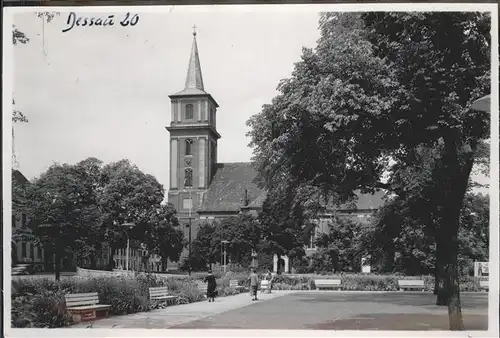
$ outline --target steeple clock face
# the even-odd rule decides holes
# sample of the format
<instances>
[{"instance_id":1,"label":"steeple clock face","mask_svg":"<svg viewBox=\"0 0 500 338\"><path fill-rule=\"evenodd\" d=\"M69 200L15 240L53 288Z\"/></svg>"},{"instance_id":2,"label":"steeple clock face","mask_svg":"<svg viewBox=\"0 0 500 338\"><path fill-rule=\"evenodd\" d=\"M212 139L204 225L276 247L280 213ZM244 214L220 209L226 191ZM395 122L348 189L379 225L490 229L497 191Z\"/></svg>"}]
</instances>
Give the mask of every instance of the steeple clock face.
<instances>
[{"instance_id":1,"label":"steeple clock face","mask_svg":"<svg viewBox=\"0 0 500 338\"><path fill-rule=\"evenodd\" d=\"M189 166L191 165L192 159L190 158L185 158L185 164Z\"/></svg>"}]
</instances>

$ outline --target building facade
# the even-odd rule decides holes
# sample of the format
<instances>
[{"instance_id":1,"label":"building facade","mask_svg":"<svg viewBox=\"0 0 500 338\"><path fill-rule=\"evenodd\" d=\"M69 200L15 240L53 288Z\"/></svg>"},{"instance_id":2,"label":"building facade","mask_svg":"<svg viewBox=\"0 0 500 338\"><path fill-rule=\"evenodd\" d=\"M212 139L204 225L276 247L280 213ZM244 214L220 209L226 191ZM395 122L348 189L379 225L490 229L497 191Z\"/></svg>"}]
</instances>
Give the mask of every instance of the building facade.
<instances>
[{"instance_id":1,"label":"building facade","mask_svg":"<svg viewBox=\"0 0 500 338\"><path fill-rule=\"evenodd\" d=\"M186 238L194 239L200 223L220 220L246 212L256 215L261 209L267 193L254 182L257 174L251 162L227 163L217 163L217 149L218 141L221 137L216 128L217 110L219 106L210 93L205 91L195 31L194 33L184 89L170 96L171 104L171 123L166 128L170 135L170 187L168 193L168 201L174 205ZM351 217L365 222L382 205L384 193L380 192L373 195L360 195L355 206L343 206L336 210L336 214L342 217ZM326 220L329 216L324 214L324 219L320 219L316 227L312 229L306 252L308 256L315 252L314 239L322 231L327 231ZM290 273L291 266L287 257L282 257L280 263L275 256L274 269ZM187 255L187 249L182 256Z\"/></svg>"}]
</instances>

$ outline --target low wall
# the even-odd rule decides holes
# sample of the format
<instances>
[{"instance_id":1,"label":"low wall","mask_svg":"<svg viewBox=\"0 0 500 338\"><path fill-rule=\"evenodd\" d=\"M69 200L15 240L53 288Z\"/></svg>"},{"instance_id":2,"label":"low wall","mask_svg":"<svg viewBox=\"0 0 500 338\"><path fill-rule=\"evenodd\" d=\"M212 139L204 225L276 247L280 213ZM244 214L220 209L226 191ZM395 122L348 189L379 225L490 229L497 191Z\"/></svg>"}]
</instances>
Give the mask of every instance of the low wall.
<instances>
[{"instance_id":1,"label":"low wall","mask_svg":"<svg viewBox=\"0 0 500 338\"><path fill-rule=\"evenodd\" d=\"M107 271L101 270L95 270L85 269L77 267L77 276L82 277L94 277L98 276L107 277L113 277L131 275L134 273L132 271L120 270Z\"/></svg>"}]
</instances>

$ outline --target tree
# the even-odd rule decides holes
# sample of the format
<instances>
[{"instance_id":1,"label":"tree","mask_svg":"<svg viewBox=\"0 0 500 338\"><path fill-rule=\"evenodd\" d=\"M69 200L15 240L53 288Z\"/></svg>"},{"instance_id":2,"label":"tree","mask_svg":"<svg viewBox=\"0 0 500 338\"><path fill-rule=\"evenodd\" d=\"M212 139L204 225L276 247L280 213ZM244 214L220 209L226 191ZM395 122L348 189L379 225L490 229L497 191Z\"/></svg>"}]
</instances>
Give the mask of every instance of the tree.
<instances>
[{"instance_id":1,"label":"tree","mask_svg":"<svg viewBox=\"0 0 500 338\"><path fill-rule=\"evenodd\" d=\"M29 225L34 235L44 246L47 256L54 253L56 280L60 279L60 262L65 253L86 242L85 240L93 235L89 225L97 222L98 213L95 201L95 195L93 189L87 184L93 180L84 169L82 171L83 166L75 165L60 165L54 164L28 187L28 211Z\"/></svg>"},{"instance_id":2,"label":"tree","mask_svg":"<svg viewBox=\"0 0 500 338\"><path fill-rule=\"evenodd\" d=\"M259 215L258 221L260 226L260 235L262 239L257 247L257 252L261 252L265 254L277 255L278 261L285 255L292 259L300 259L305 255L304 246L305 233L311 227L311 223L307 217L304 208L304 202L301 197L293 194L294 190L293 186L286 187L280 186L269 191L263 205L262 211Z\"/></svg>"},{"instance_id":3,"label":"tree","mask_svg":"<svg viewBox=\"0 0 500 338\"><path fill-rule=\"evenodd\" d=\"M470 107L473 101L489 92L489 79L490 17L483 13L414 12L402 13L324 13L320 19L321 36L315 51L304 50L301 62L297 63L291 78L280 83L278 96L249 122L256 163L265 183L280 181L285 171L297 184L318 187L323 195L335 195L340 201L354 198L354 191L369 192L379 188L391 188L381 179L397 164L409 166L415 165L414 149L422 145L428 147L442 146L442 180L440 187L443 197L439 204L441 217L437 231L437 261L442 265L451 330L463 329L461 315L457 268L458 233L460 210L480 141L485 138L489 129L489 116L485 113L473 112Z\"/></svg>"},{"instance_id":4,"label":"tree","mask_svg":"<svg viewBox=\"0 0 500 338\"><path fill-rule=\"evenodd\" d=\"M364 255L363 248L361 244L361 237L365 227L364 225L347 218L342 218L337 216L331 218L328 222L328 231L320 234L317 238L315 244L318 249L313 256L313 266L316 271L332 271L336 272L341 271L359 271L361 259Z\"/></svg>"},{"instance_id":5,"label":"tree","mask_svg":"<svg viewBox=\"0 0 500 338\"><path fill-rule=\"evenodd\" d=\"M147 245L151 252L153 252L161 256L162 260L162 270L165 271L167 267L167 261L170 260L175 262L179 261L180 255L185 245L184 235L182 230L178 229L178 220L175 215L176 211L171 203L161 205L157 213L154 213L149 225L152 229L152 235L147 242Z\"/></svg>"},{"instance_id":6,"label":"tree","mask_svg":"<svg viewBox=\"0 0 500 338\"><path fill-rule=\"evenodd\" d=\"M216 253L217 247L212 245L215 231L218 224L217 222L211 223L205 222L200 225L198 229L196 238L192 241L191 266L194 269L206 269L208 265L209 265L218 261ZM220 243L217 245L220 246Z\"/></svg>"},{"instance_id":7,"label":"tree","mask_svg":"<svg viewBox=\"0 0 500 338\"><path fill-rule=\"evenodd\" d=\"M102 170L101 180L103 188L99 196L99 204L104 237L111 250L108 266L109 270L113 268L113 255L116 249L125 247L127 239L143 242L149 240L154 232L150 222L152 215L161 211L161 205L164 195L164 187L151 175L145 174L127 160L122 160L106 165Z\"/></svg>"}]
</instances>

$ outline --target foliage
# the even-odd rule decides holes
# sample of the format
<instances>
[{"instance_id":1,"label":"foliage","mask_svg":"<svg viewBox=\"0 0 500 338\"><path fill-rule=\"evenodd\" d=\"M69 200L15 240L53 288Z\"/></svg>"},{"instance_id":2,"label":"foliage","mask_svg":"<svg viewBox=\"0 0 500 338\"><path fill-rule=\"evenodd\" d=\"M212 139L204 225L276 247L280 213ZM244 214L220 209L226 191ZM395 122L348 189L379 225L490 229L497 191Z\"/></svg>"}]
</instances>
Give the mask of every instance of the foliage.
<instances>
[{"instance_id":1,"label":"foliage","mask_svg":"<svg viewBox=\"0 0 500 338\"><path fill-rule=\"evenodd\" d=\"M364 228L362 224L354 221L348 218L332 217L328 223L328 231L320 234L316 240L316 245L318 249L312 256L312 267L318 271L324 270L337 271L356 271L360 269L360 261L364 254L360 239L360 236Z\"/></svg>"},{"instance_id":2,"label":"foliage","mask_svg":"<svg viewBox=\"0 0 500 338\"><path fill-rule=\"evenodd\" d=\"M458 235L460 212L480 141L489 135L489 114L471 110L472 102L490 92L490 17L488 13L465 12L370 12L366 13L323 13L320 20L321 35L315 51L304 50L301 62L297 63L291 78L283 81L278 88L280 94L258 114L249 120L250 134L261 181L268 186L293 178L298 186L314 186L325 196L334 196L337 200L346 201L354 197L354 191L368 192L378 188L391 188L381 178L395 167L413 166L418 163L413 155L417 147L442 147L439 188L441 193L438 206L442 216L438 220L436 234L438 265L447 290L446 297L449 307L451 329L462 329L463 325L460 315L457 264Z\"/></svg>"},{"instance_id":3,"label":"foliage","mask_svg":"<svg viewBox=\"0 0 500 338\"><path fill-rule=\"evenodd\" d=\"M86 278L74 277L68 280L58 281L46 279L23 279L12 282L12 327L61 327L71 325L72 321L66 310L64 296L68 293L98 292L100 303L111 305L110 314L115 315L120 315L152 310L165 307L165 302L149 301L149 287L167 286L171 295L178 296L178 304L185 304L204 300L204 295L200 293L194 278L186 277L165 278L154 274L139 274L131 277L108 277ZM235 289L229 288L229 280L224 281L217 280L219 297L230 296L238 293Z\"/></svg>"},{"instance_id":4,"label":"foliage","mask_svg":"<svg viewBox=\"0 0 500 338\"><path fill-rule=\"evenodd\" d=\"M294 194L294 185L288 185L286 186L275 186L272 190L268 191L262 210L258 217L260 228L261 240L257 247L257 252L267 254L276 254L279 258L285 255L292 259L301 259L305 254L304 247L306 234L305 233L311 225L310 218L306 217L307 209L303 201L307 199L306 195Z\"/></svg>"},{"instance_id":5,"label":"foliage","mask_svg":"<svg viewBox=\"0 0 500 338\"><path fill-rule=\"evenodd\" d=\"M184 247L185 243L184 235L182 230L178 229L178 220L175 216L176 212L172 204L168 203L160 206L158 212L153 214L148 223L149 229L152 236L146 238L147 245L151 252L156 253L162 257L163 270L166 270L166 263L168 259L175 262L179 261L180 255Z\"/></svg>"},{"instance_id":6,"label":"foliage","mask_svg":"<svg viewBox=\"0 0 500 338\"><path fill-rule=\"evenodd\" d=\"M59 260L65 252L73 249L93 236L92 227L88 225L97 223L98 213L93 186L93 178L81 163L76 165L60 165L54 164L50 168L31 184L27 188L28 211L29 225L33 233L43 245L54 253L56 258L56 277L59 278Z\"/></svg>"},{"instance_id":7,"label":"foliage","mask_svg":"<svg viewBox=\"0 0 500 338\"><path fill-rule=\"evenodd\" d=\"M206 222L201 224L198 230L196 238L192 242L191 265L192 269L198 270L199 269L206 270L207 266L211 263L218 261L216 257L216 248L212 246L213 237L217 227L218 223L210 223ZM186 264L188 263L186 260Z\"/></svg>"}]
</instances>

